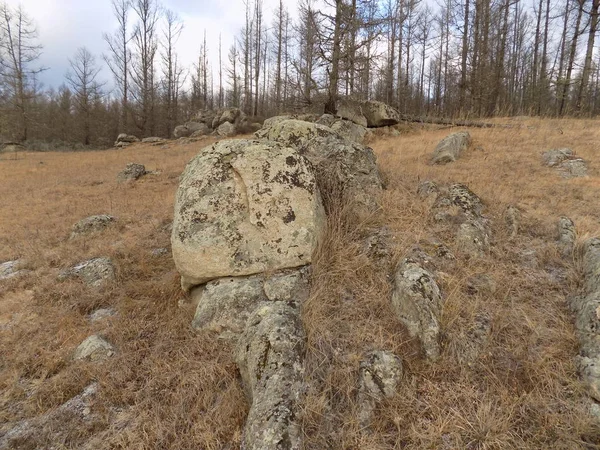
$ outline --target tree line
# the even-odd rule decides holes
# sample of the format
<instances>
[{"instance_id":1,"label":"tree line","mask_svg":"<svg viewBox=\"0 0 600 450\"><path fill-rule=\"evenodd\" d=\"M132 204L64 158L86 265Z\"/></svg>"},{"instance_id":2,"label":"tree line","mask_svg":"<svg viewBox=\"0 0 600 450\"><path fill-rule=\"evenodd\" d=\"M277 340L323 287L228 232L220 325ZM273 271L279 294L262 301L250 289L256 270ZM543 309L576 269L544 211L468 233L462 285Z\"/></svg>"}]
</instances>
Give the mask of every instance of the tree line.
<instances>
[{"instance_id":1,"label":"tree line","mask_svg":"<svg viewBox=\"0 0 600 450\"><path fill-rule=\"evenodd\" d=\"M60 88L43 88L38 75L46 69L39 64L43 48L35 24L22 8L0 3L0 139L20 141L78 142L84 145L109 145L118 133L125 132L143 136L170 136L175 126L192 118L198 110L238 107L251 116L268 116L287 111L335 112L337 100L343 96L384 101L407 115L449 117L483 117L513 115L567 116L595 116L600 110L600 56L596 46L600 0L437 0L435 6L425 0L300 0L291 12L282 2L267 15L262 0L245 0L245 21L230 49L223 49L221 36L198 35L199 51L192 67L184 67L176 50L184 25L176 12L163 8L157 0L110 0L117 27L104 33L105 53L94 56L85 46L69 57L70 68ZM113 82L106 85L97 79L102 66L109 68Z\"/></svg>"}]
</instances>

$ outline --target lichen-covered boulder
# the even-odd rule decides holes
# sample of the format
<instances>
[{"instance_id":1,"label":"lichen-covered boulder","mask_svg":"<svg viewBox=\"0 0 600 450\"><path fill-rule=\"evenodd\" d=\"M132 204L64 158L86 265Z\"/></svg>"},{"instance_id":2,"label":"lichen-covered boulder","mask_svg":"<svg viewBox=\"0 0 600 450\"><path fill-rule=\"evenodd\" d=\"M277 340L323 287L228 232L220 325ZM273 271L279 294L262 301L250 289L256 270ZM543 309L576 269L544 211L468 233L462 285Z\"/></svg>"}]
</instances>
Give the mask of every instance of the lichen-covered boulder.
<instances>
[{"instance_id":1,"label":"lichen-covered boulder","mask_svg":"<svg viewBox=\"0 0 600 450\"><path fill-rule=\"evenodd\" d=\"M360 364L359 374L358 403L359 409L358 413L361 426L367 427L370 423L378 403L385 398L391 398L395 395L403 377L403 369L402 360L397 356L390 352L384 351L373 351L368 353Z\"/></svg>"},{"instance_id":2,"label":"lichen-covered boulder","mask_svg":"<svg viewBox=\"0 0 600 450\"><path fill-rule=\"evenodd\" d=\"M432 164L444 164L456 161L460 156L463 151L467 150L471 143L471 138L468 132L465 131L451 134L438 143L432 155Z\"/></svg>"},{"instance_id":3,"label":"lichen-covered boulder","mask_svg":"<svg viewBox=\"0 0 600 450\"><path fill-rule=\"evenodd\" d=\"M366 128L368 124L367 119L363 113L363 109L361 103L357 101L350 99L340 99L336 106L336 115L341 118Z\"/></svg>"},{"instance_id":4,"label":"lichen-covered boulder","mask_svg":"<svg viewBox=\"0 0 600 450\"><path fill-rule=\"evenodd\" d=\"M574 248L576 240L576 231L574 222L569 218L564 216L559 218L558 225L558 247L563 257L567 257L572 255Z\"/></svg>"},{"instance_id":5,"label":"lichen-covered boulder","mask_svg":"<svg viewBox=\"0 0 600 450\"><path fill-rule=\"evenodd\" d=\"M105 229L116 221L113 216L103 214L105 215L98 215L90 216L79 221L73 225L72 229L71 238L73 238L83 234L86 234L100 231Z\"/></svg>"},{"instance_id":6,"label":"lichen-covered boulder","mask_svg":"<svg viewBox=\"0 0 600 450\"><path fill-rule=\"evenodd\" d=\"M382 190L382 181L375 156L372 149L345 139L330 128L318 124L294 120L285 120L277 123L265 131L265 137L291 147L295 148L313 164L316 170L317 178L322 193L335 196L335 191L339 190L359 204L365 205L370 210L377 208L376 197Z\"/></svg>"},{"instance_id":7,"label":"lichen-covered boulder","mask_svg":"<svg viewBox=\"0 0 600 450\"><path fill-rule=\"evenodd\" d=\"M309 263L325 224L325 214L311 164L295 150L277 143L246 140L230 140L219 142L202 150L186 167L177 193L171 242L173 258L182 278L182 286L186 289L220 277L243 276L287 268L299 267Z\"/></svg>"},{"instance_id":8,"label":"lichen-covered boulder","mask_svg":"<svg viewBox=\"0 0 600 450\"><path fill-rule=\"evenodd\" d=\"M411 337L415 337L419 339L427 359L434 361L438 359L440 352L439 336L440 332L439 322L441 317L442 303L442 296L439 288L432 274L423 268L415 261L407 258L399 264L395 274L392 298L392 306L398 318L406 327Z\"/></svg>"},{"instance_id":9,"label":"lichen-covered boulder","mask_svg":"<svg viewBox=\"0 0 600 450\"><path fill-rule=\"evenodd\" d=\"M400 121L400 113L392 107L382 102L376 101L367 101L362 103L361 108L362 112L366 119L368 127L383 127L398 124Z\"/></svg>"},{"instance_id":10,"label":"lichen-covered boulder","mask_svg":"<svg viewBox=\"0 0 600 450\"><path fill-rule=\"evenodd\" d=\"M184 124L177 126L174 130L173 134L175 138L190 137L194 133L198 131L205 130L207 125L202 122L188 122Z\"/></svg>"},{"instance_id":11,"label":"lichen-covered boulder","mask_svg":"<svg viewBox=\"0 0 600 450\"><path fill-rule=\"evenodd\" d=\"M448 189L448 196L453 205L458 206L466 215L480 217L483 210L483 204L480 198L465 185L458 183L454 183Z\"/></svg>"},{"instance_id":12,"label":"lichen-covered boulder","mask_svg":"<svg viewBox=\"0 0 600 450\"><path fill-rule=\"evenodd\" d=\"M456 243L458 248L463 252L473 257L482 257L489 249L489 233L484 223L480 220L468 220L461 224L456 235Z\"/></svg>"},{"instance_id":13,"label":"lichen-covered boulder","mask_svg":"<svg viewBox=\"0 0 600 450\"><path fill-rule=\"evenodd\" d=\"M115 142L115 146L119 146L119 144L129 144L139 142L139 138L133 135L127 135L126 133L123 133L119 134Z\"/></svg>"},{"instance_id":14,"label":"lichen-covered boulder","mask_svg":"<svg viewBox=\"0 0 600 450\"><path fill-rule=\"evenodd\" d=\"M304 358L306 344L305 337L297 310L281 302L263 304L258 307L247 321L245 330L239 340L235 353L235 359L239 368L245 390L251 406L245 426L243 448L247 450L301 450L302 446L302 434L300 420L300 402L303 391Z\"/></svg>"},{"instance_id":15,"label":"lichen-covered boulder","mask_svg":"<svg viewBox=\"0 0 600 450\"><path fill-rule=\"evenodd\" d=\"M360 144L364 143L366 139L370 134L366 127L347 120L338 120L331 125L331 129L346 139Z\"/></svg>"},{"instance_id":16,"label":"lichen-covered boulder","mask_svg":"<svg viewBox=\"0 0 600 450\"><path fill-rule=\"evenodd\" d=\"M560 163L557 167L559 174L564 178L576 178L583 177L587 176L588 170L588 165L586 161L581 158L576 157L574 158L570 158Z\"/></svg>"},{"instance_id":17,"label":"lichen-covered boulder","mask_svg":"<svg viewBox=\"0 0 600 450\"><path fill-rule=\"evenodd\" d=\"M197 305L192 327L199 330L209 330L219 333L219 337L223 339L235 340L243 330L249 316L259 304L270 301L275 302L284 302L291 306L296 307L309 297L309 272L307 266L299 269L293 269L273 274L263 274L246 277L230 277L217 279L192 289L190 293L191 303Z\"/></svg>"},{"instance_id":18,"label":"lichen-covered boulder","mask_svg":"<svg viewBox=\"0 0 600 450\"><path fill-rule=\"evenodd\" d=\"M217 134L222 137L230 137L235 135L236 133L236 128L234 124L227 121L219 125L217 129Z\"/></svg>"}]
</instances>

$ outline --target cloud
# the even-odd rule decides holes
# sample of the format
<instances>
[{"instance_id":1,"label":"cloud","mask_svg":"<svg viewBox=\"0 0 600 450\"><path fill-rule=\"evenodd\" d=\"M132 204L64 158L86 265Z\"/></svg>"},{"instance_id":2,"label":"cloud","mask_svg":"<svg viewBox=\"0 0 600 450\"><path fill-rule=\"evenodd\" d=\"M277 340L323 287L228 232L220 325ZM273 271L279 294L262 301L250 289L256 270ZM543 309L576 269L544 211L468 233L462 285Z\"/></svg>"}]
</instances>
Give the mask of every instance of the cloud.
<instances>
[{"instance_id":1,"label":"cloud","mask_svg":"<svg viewBox=\"0 0 600 450\"><path fill-rule=\"evenodd\" d=\"M44 48L39 64L50 69L40 75L40 80L47 86L57 87L64 82L64 77L69 68L68 59L72 57L79 47L86 46L95 56L98 64L104 67L99 77L106 81L110 80L110 74L102 59L102 54L107 52L107 46L103 39L103 33L111 33L116 29L117 23L113 16L110 0L85 1L81 0L5 0L10 7L17 7L20 3L24 10L34 21L38 27L40 41ZM233 0L229 2L200 0L163 0L162 5L178 14L184 22L184 29L178 42L177 49L181 63L188 68L197 61L205 30L206 34L209 59L215 71L218 67L218 45L220 33L222 42L222 57L225 65L229 49L245 21L245 5L243 0ZM264 24L270 27L272 23L272 18L279 4L279 0L263 0ZM284 4L294 15L297 3L292 0L285 0Z\"/></svg>"}]
</instances>

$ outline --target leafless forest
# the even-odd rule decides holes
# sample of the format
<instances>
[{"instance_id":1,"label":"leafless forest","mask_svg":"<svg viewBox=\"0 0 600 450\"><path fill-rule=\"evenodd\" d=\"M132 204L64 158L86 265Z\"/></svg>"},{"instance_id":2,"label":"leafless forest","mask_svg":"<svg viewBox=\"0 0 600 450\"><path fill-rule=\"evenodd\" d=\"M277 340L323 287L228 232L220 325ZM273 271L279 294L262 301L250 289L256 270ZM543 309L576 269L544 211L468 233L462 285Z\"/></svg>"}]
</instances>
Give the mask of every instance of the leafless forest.
<instances>
[{"instance_id":1,"label":"leafless forest","mask_svg":"<svg viewBox=\"0 0 600 450\"><path fill-rule=\"evenodd\" d=\"M59 89L43 87L39 82L44 39L25 10L0 3L0 136L3 141L27 142L29 148L43 149L109 145L120 131L141 136L170 136L174 127L201 110L240 106L248 115L264 117L284 111L333 111L339 96L381 100L412 116L481 117L516 115L562 116L594 116L600 111L600 58L595 50L600 0L437 0L300 0L296 11L288 11L281 1L277 9L267 12L261 0L247 0L245 25L239 30L232 48L222 48L221 37L198 33L199 54L193 67L183 67L175 48L184 24L176 12L163 8L157 0L111 0L118 28L105 30L105 53L96 56L84 47L68 57L71 68ZM105 64L114 78L110 83L102 83L97 75Z\"/></svg>"}]
</instances>

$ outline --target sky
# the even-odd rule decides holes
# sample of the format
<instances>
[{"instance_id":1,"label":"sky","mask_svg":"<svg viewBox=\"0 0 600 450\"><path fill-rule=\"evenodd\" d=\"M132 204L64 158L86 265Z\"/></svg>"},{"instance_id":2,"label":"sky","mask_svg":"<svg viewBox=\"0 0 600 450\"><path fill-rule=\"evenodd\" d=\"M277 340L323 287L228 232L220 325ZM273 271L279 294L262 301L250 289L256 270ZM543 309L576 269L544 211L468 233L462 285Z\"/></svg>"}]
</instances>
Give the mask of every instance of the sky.
<instances>
[{"instance_id":1,"label":"sky","mask_svg":"<svg viewBox=\"0 0 600 450\"><path fill-rule=\"evenodd\" d=\"M103 67L98 79L111 82L111 74L101 58L108 50L102 34L114 32L118 25L112 14L111 0L4 0L9 6L15 7L21 4L24 10L37 26L40 41L43 46L43 53L40 59L40 64L48 69L40 75L40 81L47 87L58 88L64 81L65 75L69 68L69 58L73 57L79 47L85 46L95 56L98 64ZM184 22L184 28L177 46L177 51L181 62L187 69L197 60L205 29L210 62L218 66L218 42L220 32L222 37L223 60L226 61L228 51L245 20L245 8L243 0L162 0L161 5L177 13ZM264 16L269 26L280 0L263 0ZM296 7L296 0L283 0L293 17ZM133 13L129 16L133 19Z\"/></svg>"}]
</instances>

